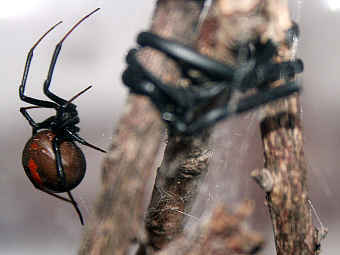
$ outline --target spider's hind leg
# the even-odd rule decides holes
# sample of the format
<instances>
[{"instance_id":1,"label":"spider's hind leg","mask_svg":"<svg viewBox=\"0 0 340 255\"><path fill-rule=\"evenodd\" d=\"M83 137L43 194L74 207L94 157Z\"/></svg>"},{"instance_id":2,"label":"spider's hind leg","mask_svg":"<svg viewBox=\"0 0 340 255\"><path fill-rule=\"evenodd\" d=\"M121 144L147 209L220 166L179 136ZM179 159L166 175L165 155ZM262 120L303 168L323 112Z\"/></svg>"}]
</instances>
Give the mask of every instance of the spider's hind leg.
<instances>
[{"instance_id":1,"label":"spider's hind leg","mask_svg":"<svg viewBox=\"0 0 340 255\"><path fill-rule=\"evenodd\" d=\"M76 201L74 199L70 191L67 192L67 193L78 215L82 226L83 224L84 226L84 220L81 212Z\"/></svg>"},{"instance_id":2,"label":"spider's hind leg","mask_svg":"<svg viewBox=\"0 0 340 255\"><path fill-rule=\"evenodd\" d=\"M76 133L72 132L71 131L66 129L67 134L73 139L78 142L84 145L94 149L100 151L104 153L106 153L106 151L105 150L98 147L94 145L89 143L84 139L77 135Z\"/></svg>"},{"instance_id":3,"label":"spider's hind leg","mask_svg":"<svg viewBox=\"0 0 340 255\"><path fill-rule=\"evenodd\" d=\"M61 143L60 139L55 136L52 142L53 150L55 154L56 165L57 169L57 174L59 178L60 182L60 186L61 184L64 188L66 184L66 178L65 173L63 167L60 149L60 145ZM63 199L59 196L55 194L51 195L59 198L65 201L72 203L72 204L76 211L79 217L81 224L84 225L84 221L80 210L70 191L67 191L68 197L69 195L70 200Z\"/></svg>"}]
</instances>

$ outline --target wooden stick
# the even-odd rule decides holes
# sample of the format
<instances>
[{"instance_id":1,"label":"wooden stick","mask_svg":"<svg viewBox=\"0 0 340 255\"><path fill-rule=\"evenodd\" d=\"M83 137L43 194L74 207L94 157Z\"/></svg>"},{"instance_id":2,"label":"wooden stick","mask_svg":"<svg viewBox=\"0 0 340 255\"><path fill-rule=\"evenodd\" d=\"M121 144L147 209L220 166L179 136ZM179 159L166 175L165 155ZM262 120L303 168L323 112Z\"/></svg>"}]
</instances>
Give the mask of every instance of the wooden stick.
<instances>
[{"instance_id":1,"label":"wooden stick","mask_svg":"<svg viewBox=\"0 0 340 255\"><path fill-rule=\"evenodd\" d=\"M118 123L111 148L104 160L102 176L103 187L97 202L95 217L89 221L79 254L126 254L137 249L140 244L147 243L147 235L144 228L144 214L146 185L153 174L155 168L154 162L161 143L163 126L158 113L153 107L148 99L140 96L130 95L125 106L126 110ZM184 43L192 42L194 34L191 32L197 22L199 14L199 4L195 1L165 0L159 0L156 7L151 28L152 31L166 37L172 37ZM154 73L167 81L176 81L180 74L173 62L168 61L164 56L150 49L145 49L139 56L141 62Z\"/></svg>"},{"instance_id":2,"label":"wooden stick","mask_svg":"<svg viewBox=\"0 0 340 255\"><path fill-rule=\"evenodd\" d=\"M266 193L267 204L273 224L277 254L282 255L303 254L310 255L319 253L321 237L325 234L318 231L313 225L310 205L308 202L307 179L307 171L306 162L304 156L302 127L301 125L299 95L295 95L285 99L281 100L265 107L265 116L261 123L261 129L265 160L265 168L260 170L255 170L252 175ZM292 58L292 50L288 48L284 42L284 34L292 24L289 15L287 2L280 0L265 0L265 11L268 21L268 25L266 30L263 34L263 40L271 39L280 45L279 50L280 55L277 59L278 62Z\"/></svg>"}]
</instances>

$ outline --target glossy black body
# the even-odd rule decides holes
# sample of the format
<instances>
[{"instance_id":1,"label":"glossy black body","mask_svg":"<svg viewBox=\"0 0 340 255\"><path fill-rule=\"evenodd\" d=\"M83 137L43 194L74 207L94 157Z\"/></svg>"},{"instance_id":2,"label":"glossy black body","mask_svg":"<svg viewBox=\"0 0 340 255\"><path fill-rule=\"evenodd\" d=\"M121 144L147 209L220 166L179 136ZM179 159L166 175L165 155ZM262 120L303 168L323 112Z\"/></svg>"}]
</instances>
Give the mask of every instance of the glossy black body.
<instances>
[{"instance_id":1,"label":"glossy black body","mask_svg":"<svg viewBox=\"0 0 340 255\"><path fill-rule=\"evenodd\" d=\"M40 190L64 201L72 203L78 214L82 225L83 223L83 218L77 204L70 191L78 185L84 177L86 168L86 163L85 158L82 152L75 142L85 145L102 152L106 152L105 151L89 143L77 134L80 130L78 126L79 119L76 105L71 102L91 87L86 88L69 100L64 99L51 92L50 87L54 70L63 42L72 31L83 21L99 9L98 8L84 17L73 26L56 46L52 58L46 79L43 85L43 91L45 95L49 100L43 100L30 97L25 94L27 79L33 55L34 50L43 38L61 22L58 23L48 30L33 46L30 50L27 57L23 76L21 84L19 88L19 97L23 101L32 105L20 108L20 111L32 128L32 136L26 144L22 157L23 166L27 175L35 187ZM35 108L49 108L54 109L56 113L41 122L36 122L27 111ZM63 197L55 193L61 192L67 192L69 199Z\"/></svg>"}]
</instances>

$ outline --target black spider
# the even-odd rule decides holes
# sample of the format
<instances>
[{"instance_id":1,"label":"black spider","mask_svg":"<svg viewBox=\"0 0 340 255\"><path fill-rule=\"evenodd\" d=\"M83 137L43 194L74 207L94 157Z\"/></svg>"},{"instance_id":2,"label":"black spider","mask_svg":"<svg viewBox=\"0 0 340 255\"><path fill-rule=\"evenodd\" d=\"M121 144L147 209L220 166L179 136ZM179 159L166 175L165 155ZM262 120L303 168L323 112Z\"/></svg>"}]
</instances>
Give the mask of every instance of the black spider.
<instances>
[{"instance_id":1,"label":"black spider","mask_svg":"<svg viewBox=\"0 0 340 255\"><path fill-rule=\"evenodd\" d=\"M62 200L72 203L78 214L81 222L83 225L83 219L80 211L70 191L80 183L85 174L86 165L85 158L82 152L74 142L78 142L85 145L102 152L106 152L105 151L89 143L78 135L80 129L77 125L79 121L76 105L71 102L90 88L90 86L68 100L63 99L50 91L50 85L53 73L62 44L69 34L83 21L99 9L98 8L84 17L73 26L56 46L50 65L46 81L44 83L43 89L44 93L51 101L36 99L25 95L25 89L29 70L34 50L41 40L61 22L58 23L51 28L36 42L28 53L21 85L19 89L19 95L21 100L35 106L21 107L20 111L27 120L32 128L32 138L27 142L22 155L22 162L26 173L34 186L38 189ZM55 110L56 114L41 122L35 122L29 114L27 110L35 108L50 108ZM56 194L62 192L67 192L69 199L63 197Z\"/></svg>"},{"instance_id":2,"label":"black spider","mask_svg":"<svg viewBox=\"0 0 340 255\"><path fill-rule=\"evenodd\" d=\"M129 87L132 93L148 96L160 112L162 118L168 125L170 134L192 135L214 124L220 120L252 109L277 99L288 96L300 90L299 86L292 82L273 88L268 87L270 83L282 78L289 80L293 78L295 74L303 71L303 63L300 59L279 63L273 63L273 57L277 55L277 49L273 42L269 41L263 45L260 41L250 42L236 51L239 58L245 55L240 53L248 52L246 60L237 67L228 66L198 53L192 49L177 42L165 39L149 32L143 32L138 35L137 42L141 47L130 50L126 58L129 67L124 71L122 78L125 85ZM150 47L162 52L177 62L182 71L183 77L190 80L191 86L183 87L164 83L144 67L139 61L136 55L142 47ZM201 112L198 118L196 113L214 102L217 96L222 94L226 95L225 102L206 112ZM287 33L287 45L291 45L292 40L298 35L298 28L295 22L293 26ZM254 88L257 92L242 98L235 103L235 90L244 93ZM194 70L201 72L199 76Z\"/></svg>"}]
</instances>

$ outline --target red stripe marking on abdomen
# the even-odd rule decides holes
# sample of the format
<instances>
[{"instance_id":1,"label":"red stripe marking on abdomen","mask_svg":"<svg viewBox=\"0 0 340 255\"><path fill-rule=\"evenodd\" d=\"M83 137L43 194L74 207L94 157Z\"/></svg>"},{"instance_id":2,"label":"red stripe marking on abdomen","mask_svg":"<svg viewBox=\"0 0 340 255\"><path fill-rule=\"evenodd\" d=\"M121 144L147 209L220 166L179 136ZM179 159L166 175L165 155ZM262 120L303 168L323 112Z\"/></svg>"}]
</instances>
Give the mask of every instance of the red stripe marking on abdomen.
<instances>
[{"instance_id":1,"label":"red stripe marking on abdomen","mask_svg":"<svg viewBox=\"0 0 340 255\"><path fill-rule=\"evenodd\" d=\"M40 149L39 148L39 145L36 143L32 143L31 145L31 149L36 150Z\"/></svg>"},{"instance_id":2,"label":"red stripe marking on abdomen","mask_svg":"<svg viewBox=\"0 0 340 255\"><path fill-rule=\"evenodd\" d=\"M42 185L43 183L38 172L37 171L38 167L34 160L33 159L29 159L28 163L28 167L30 171L32 178L34 179L37 184Z\"/></svg>"}]
</instances>

